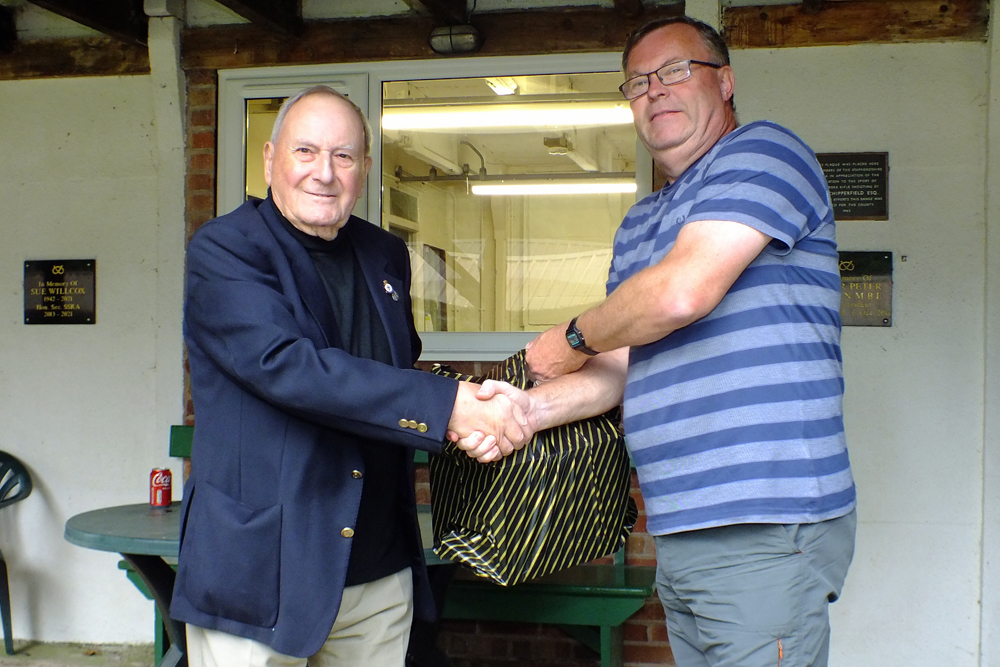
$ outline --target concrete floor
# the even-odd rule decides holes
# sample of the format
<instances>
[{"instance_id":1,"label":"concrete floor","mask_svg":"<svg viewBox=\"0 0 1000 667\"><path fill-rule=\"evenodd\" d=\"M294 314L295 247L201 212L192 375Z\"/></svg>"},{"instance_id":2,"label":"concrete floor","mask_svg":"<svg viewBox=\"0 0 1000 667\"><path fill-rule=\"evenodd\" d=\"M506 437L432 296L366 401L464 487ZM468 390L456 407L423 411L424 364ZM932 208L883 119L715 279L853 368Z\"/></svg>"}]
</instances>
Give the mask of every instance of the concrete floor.
<instances>
[{"instance_id":1,"label":"concrete floor","mask_svg":"<svg viewBox=\"0 0 1000 667\"><path fill-rule=\"evenodd\" d=\"M0 667L81 667L85 666L104 667L154 667L154 649L152 644L144 645L107 645L55 643L46 643L15 641L15 655L6 655L0 645Z\"/></svg>"}]
</instances>

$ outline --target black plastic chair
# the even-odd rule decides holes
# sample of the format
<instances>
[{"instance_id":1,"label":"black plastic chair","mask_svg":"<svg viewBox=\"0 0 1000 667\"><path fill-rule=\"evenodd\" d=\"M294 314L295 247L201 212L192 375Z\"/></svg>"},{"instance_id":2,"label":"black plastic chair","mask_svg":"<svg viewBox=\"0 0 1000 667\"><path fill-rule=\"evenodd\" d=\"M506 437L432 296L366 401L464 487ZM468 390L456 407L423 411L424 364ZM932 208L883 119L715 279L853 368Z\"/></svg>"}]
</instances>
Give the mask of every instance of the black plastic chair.
<instances>
[{"instance_id":1,"label":"black plastic chair","mask_svg":"<svg viewBox=\"0 0 1000 667\"><path fill-rule=\"evenodd\" d=\"M21 462L9 453L0 451L0 509L25 498L29 495L32 489L32 484L30 476L27 470ZM13 655L13 642L11 626L11 612L7 566L2 552L0 552L0 568L2 576L0 580L0 618L2 622L4 637L5 650L8 655Z\"/></svg>"}]
</instances>

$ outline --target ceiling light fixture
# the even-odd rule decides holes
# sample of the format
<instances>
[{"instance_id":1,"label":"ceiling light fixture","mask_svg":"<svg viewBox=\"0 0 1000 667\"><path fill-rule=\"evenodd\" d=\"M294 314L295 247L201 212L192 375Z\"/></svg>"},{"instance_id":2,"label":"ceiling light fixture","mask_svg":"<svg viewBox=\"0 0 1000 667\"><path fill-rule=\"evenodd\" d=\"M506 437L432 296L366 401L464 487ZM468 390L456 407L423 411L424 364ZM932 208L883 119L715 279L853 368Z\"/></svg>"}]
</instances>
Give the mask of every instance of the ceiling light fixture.
<instances>
[{"instance_id":1,"label":"ceiling light fixture","mask_svg":"<svg viewBox=\"0 0 1000 667\"><path fill-rule=\"evenodd\" d=\"M473 25L459 25L455 26L446 26L433 29L429 37L429 44L433 51L439 54L446 55L472 53L476 52L481 48L483 40L478 30Z\"/></svg>"},{"instance_id":2,"label":"ceiling light fixture","mask_svg":"<svg viewBox=\"0 0 1000 667\"><path fill-rule=\"evenodd\" d=\"M485 79L487 84L496 95L501 96L514 95L518 90L518 86L514 79L510 77L489 77Z\"/></svg>"}]
</instances>

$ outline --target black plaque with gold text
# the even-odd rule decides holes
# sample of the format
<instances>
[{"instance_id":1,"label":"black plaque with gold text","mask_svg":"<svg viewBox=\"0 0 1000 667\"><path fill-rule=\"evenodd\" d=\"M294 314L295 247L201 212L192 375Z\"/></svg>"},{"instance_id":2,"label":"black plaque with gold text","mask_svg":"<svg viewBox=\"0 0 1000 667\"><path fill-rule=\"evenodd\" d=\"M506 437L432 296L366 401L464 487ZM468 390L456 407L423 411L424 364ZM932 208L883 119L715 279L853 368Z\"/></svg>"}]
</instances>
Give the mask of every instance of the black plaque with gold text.
<instances>
[{"instance_id":1,"label":"black plaque with gold text","mask_svg":"<svg viewBox=\"0 0 1000 667\"><path fill-rule=\"evenodd\" d=\"M24 303L26 324L94 324L96 320L96 259L81 260L30 260L24 262Z\"/></svg>"},{"instance_id":2,"label":"black plaque with gold text","mask_svg":"<svg viewBox=\"0 0 1000 667\"><path fill-rule=\"evenodd\" d=\"M817 158L822 168L828 184L834 211L834 220L888 220L888 153L876 153L835 153L817 154Z\"/></svg>"},{"instance_id":3,"label":"black plaque with gold text","mask_svg":"<svg viewBox=\"0 0 1000 667\"><path fill-rule=\"evenodd\" d=\"M839 252L842 293L841 304L841 318L843 326L869 326L888 327L892 325L892 253L887 251L870 251L848 252Z\"/></svg>"}]
</instances>

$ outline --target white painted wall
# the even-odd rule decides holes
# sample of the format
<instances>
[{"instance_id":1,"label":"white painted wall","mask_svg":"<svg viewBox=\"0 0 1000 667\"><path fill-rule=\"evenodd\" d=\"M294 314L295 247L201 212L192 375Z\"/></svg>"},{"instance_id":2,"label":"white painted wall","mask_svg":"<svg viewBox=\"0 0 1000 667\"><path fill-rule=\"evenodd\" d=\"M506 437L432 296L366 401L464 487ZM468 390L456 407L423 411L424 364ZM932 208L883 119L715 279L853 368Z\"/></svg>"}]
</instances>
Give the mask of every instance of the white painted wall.
<instances>
[{"instance_id":1,"label":"white painted wall","mask_svg":"<svg viewBox=\"0 0 1000 667\"><path fill-rule=\"evenodd\" d=\"M116 568L118 554L95 552L71 545L62 538L65 521L73 514L104 506L147 501L149 469L169 464L167 424L182 420L181 354L179 297L183 259L183 219L162 227L159 218L159 151L150 76L0 82L0 230L0 413L0 448L21 457L32 473L35 487L30 498L0 512L0 545L10 568L14 637L51 641L80 640L115 642L152 641L153 608ZM97 259L97 320L95 325L23 325L23 263L26 259ZM162 242L165 228L176 241L164 252ZM161 296L167 284L174 295Z\"/></svg>"},{"instance_id":2,"label":"white painted wall","mask_svg":"<svg viewBox=\"0 0 1000 667\"><path fill-rule=\"evenodd\" d=\"M842 600L833 606L832 666L969 666L978 664L983 427L985 239L984 201L988 47L983 44L875 45L733 52L737 108L743 122L765 117L790 127L818 152L889 151L889 221L839 223L838 238L841 250L889 250L894 254L893 328L846 327L842 336L847 388L845 411L849 447L859 492L859 528L856 556Z\"/></svg>"}]
</instances>

